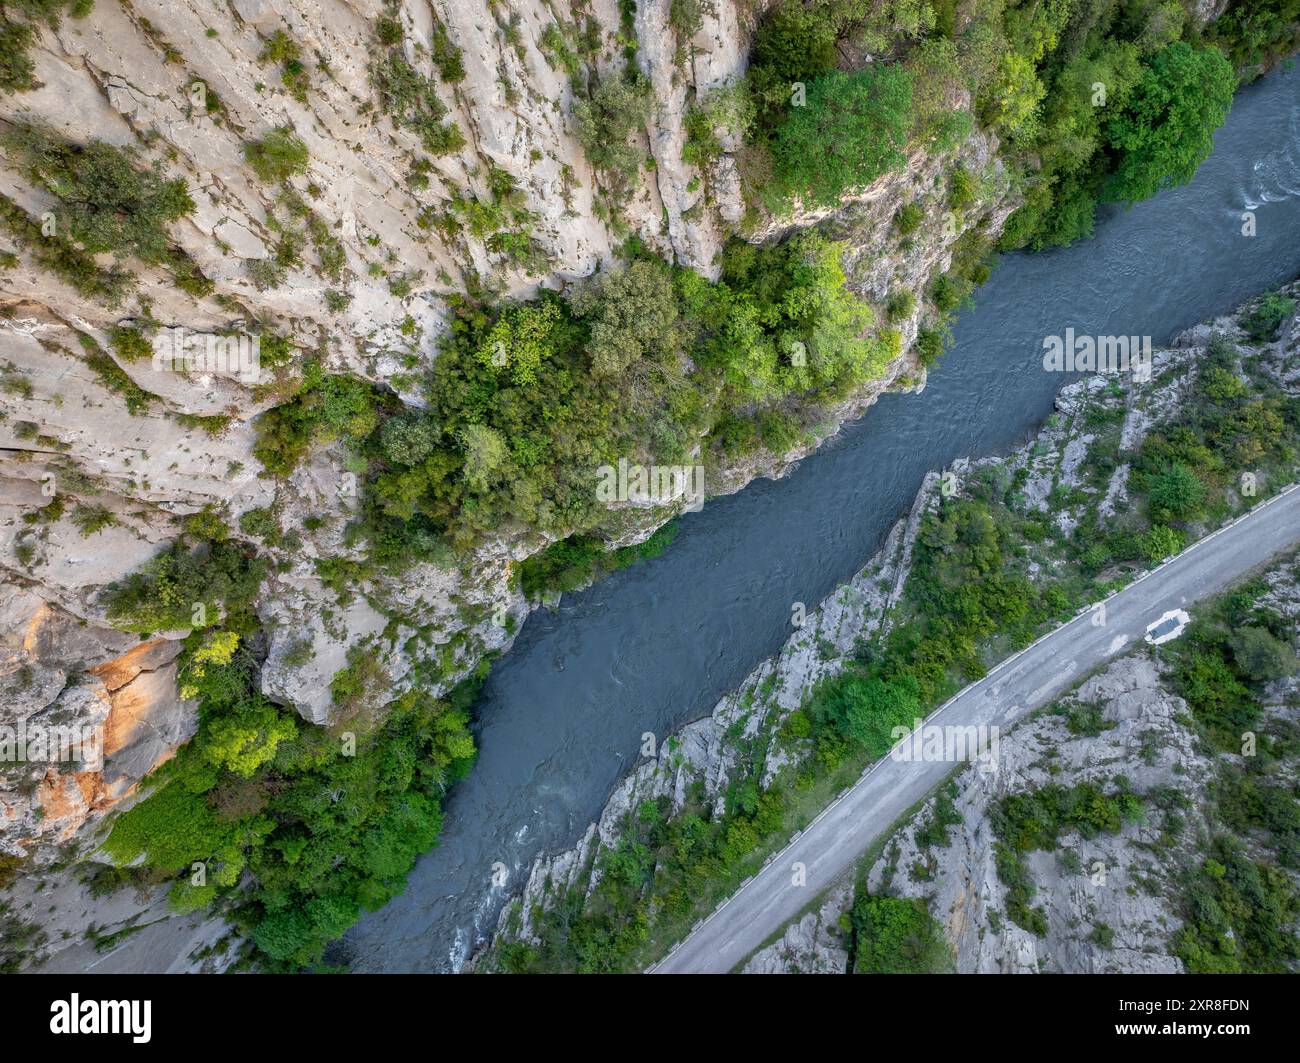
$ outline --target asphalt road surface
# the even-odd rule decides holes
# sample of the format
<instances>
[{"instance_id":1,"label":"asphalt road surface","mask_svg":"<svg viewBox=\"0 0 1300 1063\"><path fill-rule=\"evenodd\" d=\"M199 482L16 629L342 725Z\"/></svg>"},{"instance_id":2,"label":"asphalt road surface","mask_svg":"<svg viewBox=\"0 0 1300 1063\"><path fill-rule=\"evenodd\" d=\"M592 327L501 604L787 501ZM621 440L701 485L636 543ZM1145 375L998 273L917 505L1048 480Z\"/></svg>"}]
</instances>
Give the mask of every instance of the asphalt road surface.
<instances>
[{"instance_id":1,"label":"asphalt road surface","mask_svg":"<svg viewBox=\"0 0 1300 1063\"><path fill-rule=\"evenodd\" d=\"M1007 660L938 709L927 722L945 726L996 725L1003 736L1023 715L1052 701L1089 672L1142 639L1146 628L1168 611L1217 594L1252 569L1300 543L1300 491L1293 487L1191 547L1105 601L1103 613L1094 606ZM887 756L877 763L791 843L650 971L654 973L727 973L797 915L850 868L905 813L950 773L950 762L907 762ZM803 867L803 884L795 885L799 864Z\"/></svg>"}]
</instances>

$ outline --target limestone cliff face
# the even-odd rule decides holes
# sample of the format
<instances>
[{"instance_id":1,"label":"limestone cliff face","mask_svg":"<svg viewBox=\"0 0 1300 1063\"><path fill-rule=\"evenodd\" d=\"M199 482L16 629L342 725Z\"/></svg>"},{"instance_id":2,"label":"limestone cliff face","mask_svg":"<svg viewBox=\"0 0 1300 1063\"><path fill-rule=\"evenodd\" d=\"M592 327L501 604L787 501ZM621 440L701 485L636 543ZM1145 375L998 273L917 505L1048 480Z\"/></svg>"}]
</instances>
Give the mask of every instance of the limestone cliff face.
<instances>
[{"instance_id":1,"label":"limestone cliff face","mask_svg":"<svg viewBox=\"0 0 1300 1063\"><path fill-rule=\"evenodd\" d=\"M530 605L511 584L512 564L545 545L539 536L502 535L456 569L419 565L398 580L366 582L341 599L316 573L317 558L360 556L342 532L360 503L342 450L324 447L287 478L269 478L253 454L257 417L285 398L279 383L248 384L224 375L164 372L115 352L110 332L126 318L202 333L234 328L271 331L418 404L414 380L435 358L449 298L474 287L519 297L593 273L631 233L671 260L716 277L718 252L745 215L734 139L721 129L722 152L702 170L684 159L688 107L743 76L755 6L726 0L708 6L689 40L669 23L670 0L641 0L629 26L614 0L519 0L508 5L445 0L228 0L99 0L90 16L39 29L30 53L38 88L0 97L0 123L43 122L68 140L129 146L185 183L197 207L170 234L214 286L207 296L186 295L163 268L133 266L135 292L116 307L85 297L41 265L31 247L0 231L0 403L0 638L4 638L2 725L57 716L98 728L110 755L104 771L5 778L0 795L0 850L15 856L79 837L194 731L194 708L177 697L173 664L184 630L141 641L107 624L102 588L136 570L177 537L183 519L211 505L233 525L248 510L274 505L296 548L278 551L257 605L266 633L263 691L317 724L335 718L329 683L359 646L382 664L387 699L405 690L417 660L436 660L445 690L490 652L506 650ZM991 139L979 133L946 157L920 153L837 211L798 215L751 232L760 241L822 221L852 248L846 259L852 289L877 307L901 287L916 292L949 266L954 240L974 225L996 234L1014 204ZM593 170L575 133L573 78L590 82L621 68L629 52L652 89L653 105L639 146L648 161L611 218L606 177ZM317 235L275 285L258 282L280 239L305 223L246 163L246 144L290 126L309 151L307 171L287 180ZM426 80L464 144L430 159L418 134L377 92L372 68L393 54ZM436 224L460 203L487 203L501 174L509 178L514 225L529 237L530 255L515 259L466 227ZM898 323L906 345L885 376L826 415L830 432L889 388L921 387L925 372L909 349L920 318ZM944 218L937 178L955 157L983 178L980 204L955 220ZM709 492L733 492L757 476L778 476L808 450L760 454L719 470ZM52 206L52 198L5 159L0 192L35 220ZM923 226L903 244L892 234L891 218L912 200L926 207ZM279 34L297 43L302 68L292 79L266 51ZM645 539L671 512L636 513L619 542ZM435 58L445 41L459 48L463 77L441 77ZM382 16L400 21L401 44L381 44L375 28Z\"/></svg>"}]
</instances>

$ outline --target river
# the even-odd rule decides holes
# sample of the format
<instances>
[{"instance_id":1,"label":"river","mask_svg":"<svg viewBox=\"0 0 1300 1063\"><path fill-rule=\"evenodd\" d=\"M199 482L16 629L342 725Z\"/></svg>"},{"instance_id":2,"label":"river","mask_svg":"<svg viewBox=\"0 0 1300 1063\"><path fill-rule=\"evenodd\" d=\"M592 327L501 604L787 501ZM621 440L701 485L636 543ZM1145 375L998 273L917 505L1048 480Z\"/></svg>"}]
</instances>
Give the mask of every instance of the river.
<instances>
[{"instance_id":1,"label":"river","mask_svg":"<svg viewBox=\"0 0 1300 1063\"><path fill-rule=\"evenodd\" d=\"M789 637L792 602L817 603L860 568L913 498L924 474L959 457L1002 453L1021 443L1051 411L1055 392L1068 378L1042 370L1042 338L1073 328L1080 335L1150 335L1158 346L1179 331L1300 273L1300 70L1277 72L1240 92L1211 156L1190 184L1132 208L1106 210L1092 239L1060 251L1006 256L954 327L955 342L920 395L889 395L779 481L760 480L683 518L677 539L665 555L611 576L587 591L565 596L557 610L535 612L489 679L477 710L478 763L449 796L443 840L414 868L403 896L362 920L333 952L357 971L454 971L494 927L502 903L520 888L536 855L572 846L599 812L618 781L638 760L643 731L660 737L710 712L719 698ZM1244 211L1255 214L1256 236L1242 235ZM505 886L493 886L494 867L510 869Z\"/></svg>"}]
</instances>

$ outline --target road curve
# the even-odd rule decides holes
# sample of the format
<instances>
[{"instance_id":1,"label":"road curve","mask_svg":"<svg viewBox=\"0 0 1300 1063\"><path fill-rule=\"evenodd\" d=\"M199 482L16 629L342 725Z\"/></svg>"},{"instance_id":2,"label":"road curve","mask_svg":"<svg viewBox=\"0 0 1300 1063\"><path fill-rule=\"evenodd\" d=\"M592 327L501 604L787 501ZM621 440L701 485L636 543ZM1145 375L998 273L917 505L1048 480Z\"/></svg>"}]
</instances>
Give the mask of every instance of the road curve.
<instances>
[{"instance_id":1,"label":"road curve","mask_svg":"<svg viewBox=\"0 0 1300 1063\"><path fill-rule=\"evenodd\" d=\"M1093 668L1130 648L1165 611L1213 596L1252 569L1300 542L1300 485L1294 485L1149 572L1104 602L1104 612L1090 608L992 669L987 676L964 689L929 716L928 722L959 726L997 725L1003 734L1027 713L1053 700ZM887 756L874 765L783 850L647 973L723 973L732 969L793 918L846 871L906 812L945 778L953 766L946 762L903 762ZM803 864L804 883L794 886L796 864Z\"/></svg>"}]
</instances>

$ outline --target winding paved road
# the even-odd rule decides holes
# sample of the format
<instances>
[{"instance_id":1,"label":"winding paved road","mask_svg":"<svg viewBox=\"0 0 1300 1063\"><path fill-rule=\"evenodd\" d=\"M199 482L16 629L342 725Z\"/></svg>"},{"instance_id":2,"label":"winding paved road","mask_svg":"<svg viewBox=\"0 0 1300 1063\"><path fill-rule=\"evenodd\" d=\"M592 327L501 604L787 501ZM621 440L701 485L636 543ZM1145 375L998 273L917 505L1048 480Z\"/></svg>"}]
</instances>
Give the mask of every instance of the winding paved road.
<instances>
[{"instance_id":1,"label":"winding paved road","mask_svg":"<svg viewBox=\"0 0 1300 1063\"><path fill-rule=\"evenodd\" d=\"M1251 570L1300 542L1300 491L1297 484L1154 569L1104 602L1104 616L1092 607L991 670L987 676L956 694L926 721L948 726L996 725L1003 734L1029 712L1053 700L1091 670L1130 647L1164 612L1214 595ZM654 973L722 973L734 968L836 881L906 812L945 778L953 766L947 762L902 762L887 756L875 764L792 842L650 971ZM795 864L804 865L805 884L793 886Z\"/></svg>"}]
</instances>

